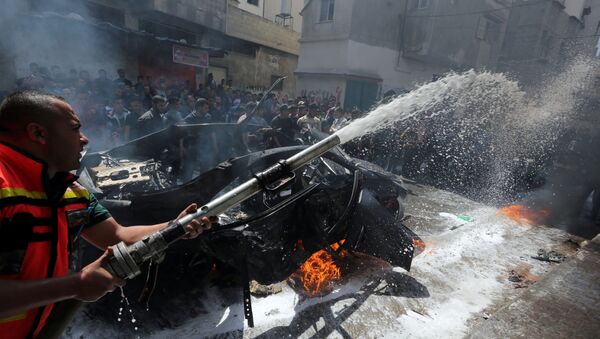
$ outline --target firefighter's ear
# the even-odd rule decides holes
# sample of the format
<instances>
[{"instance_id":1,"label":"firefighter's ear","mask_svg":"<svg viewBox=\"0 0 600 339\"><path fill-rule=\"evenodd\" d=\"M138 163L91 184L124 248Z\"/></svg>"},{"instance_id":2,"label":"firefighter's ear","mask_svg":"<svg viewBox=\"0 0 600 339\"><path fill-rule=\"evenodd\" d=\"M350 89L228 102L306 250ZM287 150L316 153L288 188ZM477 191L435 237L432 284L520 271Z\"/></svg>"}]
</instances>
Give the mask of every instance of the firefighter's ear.
<instances>
[{"instance_id":1,"label":"firefighter's ear","mask_svg":"<svg viewBox=\"0 0 600 339\"><path fill-rule=\"evenodd\" d=\"M47 142L48 133L46 128L38 123L32 122L27 125L26 128L27 135L29 139L40 144L45 145Z\"/></svg>"}]
</instances>

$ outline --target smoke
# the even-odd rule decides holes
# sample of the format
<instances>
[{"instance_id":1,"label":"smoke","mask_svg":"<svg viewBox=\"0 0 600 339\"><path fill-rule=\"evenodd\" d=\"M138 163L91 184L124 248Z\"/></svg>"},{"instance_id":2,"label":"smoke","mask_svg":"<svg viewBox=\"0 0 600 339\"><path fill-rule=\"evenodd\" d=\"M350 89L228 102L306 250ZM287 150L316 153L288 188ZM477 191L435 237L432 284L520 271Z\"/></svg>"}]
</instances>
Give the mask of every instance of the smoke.
<instances>
[{"instance_id":1,"label":"smoke","mask_svg":"<svg viewBox=\"0 0 600 339\"><path fill-rule=\"evenodd\" d=\"M569 141L568 134L578 134L586 124L582 123L589 91L597 73L598 61L583 57L576 57L552 75L548 75L537 87L523 90L516 81L510 79L504 74L471 71L460 74L450 74L435 82L424 85L413 91L377 108L362 119L357 120L339 132L341 140L345 142L359 135L370 133L376 148L373 152L375 161L384 153L389 158L404 156L398 151L416 140L406 140L406 131L417 130L421 138L418 153L409 156L418 157L419 173L413 174L420 180L444 189L456 191L489 203L502 204L537 186L550 177L547 170L554 167L553 162L563 152ZM554 181L561 176L568 178L572 173L551 176ZM415 159L404 157L405 165Z\"/></svg>"},{"instance_id":2,"label":"smoke","mask_svg":"<svg viewBox=\"0 0 600 339\"><path fill-rule=\"evenodd\" d=\"M0 71L7 75L0 84L0 89L11 90L16 79L25 77L31 74L29 64L34 62L44 69L44 75L57 76L51 72L67 75L71 69L88 71L93 79L100 68L106 69L110 77L116 77L116 69L126 64L122 53L124 44L108 29L102 29L97 25L98 19L93 18L84 1L64 0L34 0L30 1L8 0L3 2L1 15Z\"/></svg>"}]
</instances>

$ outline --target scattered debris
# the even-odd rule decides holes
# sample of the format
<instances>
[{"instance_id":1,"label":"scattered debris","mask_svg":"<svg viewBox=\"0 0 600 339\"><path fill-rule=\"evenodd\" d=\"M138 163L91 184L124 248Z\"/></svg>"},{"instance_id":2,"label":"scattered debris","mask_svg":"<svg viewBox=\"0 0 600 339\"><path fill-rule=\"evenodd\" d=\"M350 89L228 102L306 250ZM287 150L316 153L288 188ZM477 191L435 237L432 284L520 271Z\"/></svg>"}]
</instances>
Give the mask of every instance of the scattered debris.
<instances>
[{"instance_id":1,"label":"scattered debris","mask_svg":"<svg viewBox=\"0 0 600 339\"><path fill-rule=\"evenodd\" d=\"M547 251L543 249L539 249L537 253L537 256L531 256L531 258L542 261L552 262L559 263L563 262L566 258L565 256L555 251L551 250L552 251Z\"/></svg>"},{"instance_id":2,"label":"scattered debris","mask_svg":"<svg viewBox=\"0 0 600 339\"><path fill-rule=\"evenodd\" d=\"M513 286L515 288L527 288L535 283L539 280L539 276L533 275L530 273L531 267L530 265L522 264L516 267L509 272L508 279L510 282L514 283Z\"/></svg>"},{"instance_id":3,"label":"scattered debris","mask_svg":"<svg viewBox=\"0 0 600 339\"><path fill-rule=\"evenodd\" d=\"M455 230L463 226L468 223L473 221L473 218L467 215L457 215L449 213L442 212L438 214L441 215L439 216L446 218L451 224L450 230Z\"/></svg>"},{"instance_id":4,"label":"scattered debris","mask_svg":"<svg viewBox=\"0 0 600 339\"><path fill-rule=\"evenodd\" d=\"M264 297L272 294L276 294L282 292L282 287L277 284L269 285L262 285L257 282L258 281L252 280L250 283L250 293L256 296L259 296Z\"/></svg>"}]
</instances>

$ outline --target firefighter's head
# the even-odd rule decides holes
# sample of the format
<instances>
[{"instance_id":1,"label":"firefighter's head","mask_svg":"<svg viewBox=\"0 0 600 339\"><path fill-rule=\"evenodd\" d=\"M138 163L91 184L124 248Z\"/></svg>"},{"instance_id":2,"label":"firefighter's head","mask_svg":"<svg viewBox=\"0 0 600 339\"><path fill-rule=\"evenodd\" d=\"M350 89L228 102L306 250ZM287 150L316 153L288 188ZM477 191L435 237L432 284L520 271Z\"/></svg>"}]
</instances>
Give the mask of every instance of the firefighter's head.
<instances>
[{"instance_id":1,"label":"firefighter's head","mask_svg":"<svg viewBox=\"0 0 600 339\"><path fill-rule=\"evenodd\" d=\"M81 122L71 106L62 98L47 93L35 91L23 91L14 93L5 98L0 105L0 140L24 150L48 165L48 170L51 175L57 172L76 170L80 164L81 153L84 147L89 141L81 131Z\"/></svg>"}]
</instances>

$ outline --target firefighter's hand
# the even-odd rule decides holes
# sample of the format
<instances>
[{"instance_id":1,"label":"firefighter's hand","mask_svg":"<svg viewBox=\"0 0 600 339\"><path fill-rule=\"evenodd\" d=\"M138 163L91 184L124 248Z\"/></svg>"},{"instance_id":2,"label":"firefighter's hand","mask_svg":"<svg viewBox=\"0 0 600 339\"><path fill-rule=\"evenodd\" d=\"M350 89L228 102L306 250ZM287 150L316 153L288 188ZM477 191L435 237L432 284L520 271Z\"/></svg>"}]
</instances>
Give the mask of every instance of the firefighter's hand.
<instances>
[{"instance_id":1,"label":"firefighter's hand","mask_svg":"<svg viewBox=\"0 0 600 339\"><path fill-rule=\"evenodd\" d=\"M112 250L108 248L100 258L85 267L77 274L78 280L76 286L76 294L75 298L82 301L89 302L96 301L109 292L112 292L117 287L121 287L125 285L125 280L112 276L111 273L102 267L108 260L108 256L112 254Z\"/></svg>"},{"instance_id":2,"label":"firefighter's hand","mask_svg":"<svg viewBox=\"0 0 600 339\"><path fill-rule=\"evenodd\" d=\"M205 216L199 220L195 219L186 226L187 235L186 233L185 239L191 239L195 238L199 235L205 230L211 229L212 223L214 223L218 220L215 216L210 218ZM185 210L180 213L177 219L179 219L188 214L196 212L198 208L197 204L193 203L188 206Z\"/></svg>"}]
</instances>

